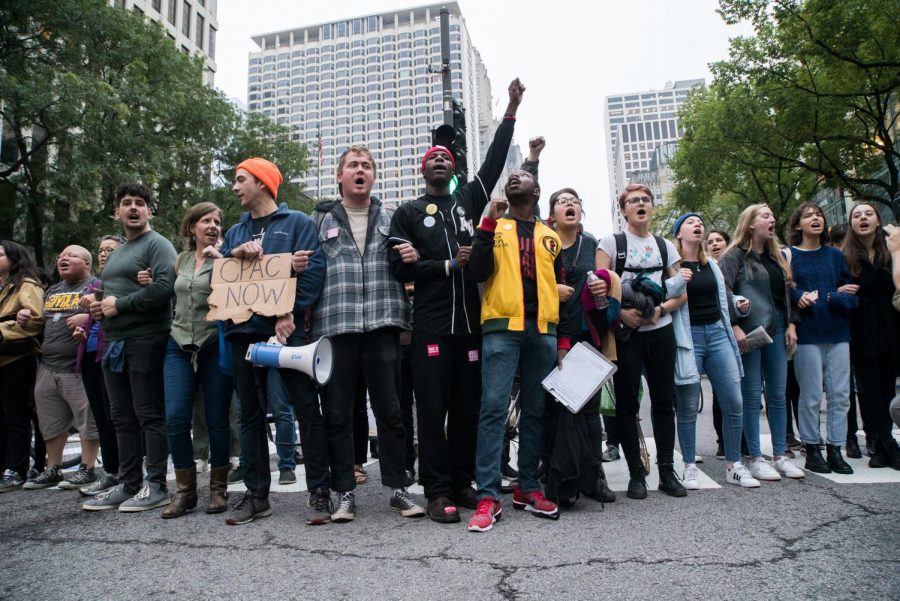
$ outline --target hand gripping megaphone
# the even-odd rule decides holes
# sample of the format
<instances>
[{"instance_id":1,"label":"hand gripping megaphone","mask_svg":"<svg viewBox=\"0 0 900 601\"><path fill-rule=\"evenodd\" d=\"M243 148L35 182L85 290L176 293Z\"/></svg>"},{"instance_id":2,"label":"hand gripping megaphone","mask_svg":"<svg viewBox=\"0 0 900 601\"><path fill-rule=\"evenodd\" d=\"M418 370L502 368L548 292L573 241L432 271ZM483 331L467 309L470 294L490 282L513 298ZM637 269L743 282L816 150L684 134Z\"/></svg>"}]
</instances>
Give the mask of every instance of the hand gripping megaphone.
<instances>
[{"instance_id":1,"label":"hand gripping megaphone","mask_svg":"<svg viewBox=\"0 0 900 601\"><path fill-rule=\"evenodd\" d=\"M254 343L249 345L245 359L255 365L293 369L303 372L315 380L321 386L326 385L330 379L333 367L332 345L329 338L323 337L317 341L308 345L291 347L280 345L273 336L267 343Z\"/></svg>"}]
</instances>

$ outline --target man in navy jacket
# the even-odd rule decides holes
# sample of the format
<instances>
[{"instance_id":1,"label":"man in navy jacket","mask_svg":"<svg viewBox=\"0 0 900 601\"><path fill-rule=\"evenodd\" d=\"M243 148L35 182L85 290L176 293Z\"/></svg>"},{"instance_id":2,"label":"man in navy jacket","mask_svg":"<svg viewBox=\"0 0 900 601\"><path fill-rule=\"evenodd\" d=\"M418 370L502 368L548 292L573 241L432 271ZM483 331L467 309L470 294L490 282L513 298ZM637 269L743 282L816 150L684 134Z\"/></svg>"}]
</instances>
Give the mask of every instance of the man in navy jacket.
<instances>
[{"instance_id":1,"label":"man in navy jacket","mask_svg":"<svg viewBox=\"0 0 900 601\"><path fill-rule=\"evenodd\" d=\"M295 333L298 324L302 326L304 313L318 298L324 281L325 263L318 246L314 224L305 214L288 209L285 203L276 206L277 191L282 179L281 173L273 163L261 158L250 158L237 166L233 190L239 198L242 207L248 210L226 234L221 251L224 256L244 259L261 258L264 254L293 253L292 265L296 275L296 298L293 312L275 317L255 315L241 324L225 323L226 338L231 344L231 359L236 389L240 402L240 443L246 467L245 485L248 491L225 520L228 525L243 524L271 514L268 496L271 480L267 439L266 407L258 392L259 384L266 382L254 373L254 368L245 358L248 345L266 341L274 335L281 344L292 345L305 343ZM323 421L318 409L316 392L312 380L301 372L289 369L278 369L294 405L300 425L309 491L328 484L326 445Z\"/></svg>"}]
</instances>

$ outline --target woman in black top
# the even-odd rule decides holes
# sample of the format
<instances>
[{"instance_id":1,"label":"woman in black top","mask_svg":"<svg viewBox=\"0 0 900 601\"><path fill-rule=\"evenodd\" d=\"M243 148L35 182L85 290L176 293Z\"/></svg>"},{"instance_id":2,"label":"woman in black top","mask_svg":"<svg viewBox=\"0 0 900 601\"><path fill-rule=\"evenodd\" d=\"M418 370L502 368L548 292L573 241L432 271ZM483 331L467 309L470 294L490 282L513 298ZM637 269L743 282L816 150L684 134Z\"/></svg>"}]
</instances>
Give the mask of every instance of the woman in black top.
<instances>
[{"instance_id":1,"label":"woman in black top","mask_svg":"<svg viewBox=\"0 0 900 601\"><path fill-rule=\"evenodd\" d=\"M895 288L891 273L892 261L885 242L885 237L878 212L871 203L862 202L855 205L850 212L850 228L842 249L855 282L858 286L859 309L851 316L851 332L850 353L858 384L859 400L866 424L870 424L876 436L875 451L869 462L870 467L892 467L900 471L900 450L891 433L892 425L888 408L894 395L895 379L900 371L900 320L891 303Z\"/></svg>"}]
</instances>

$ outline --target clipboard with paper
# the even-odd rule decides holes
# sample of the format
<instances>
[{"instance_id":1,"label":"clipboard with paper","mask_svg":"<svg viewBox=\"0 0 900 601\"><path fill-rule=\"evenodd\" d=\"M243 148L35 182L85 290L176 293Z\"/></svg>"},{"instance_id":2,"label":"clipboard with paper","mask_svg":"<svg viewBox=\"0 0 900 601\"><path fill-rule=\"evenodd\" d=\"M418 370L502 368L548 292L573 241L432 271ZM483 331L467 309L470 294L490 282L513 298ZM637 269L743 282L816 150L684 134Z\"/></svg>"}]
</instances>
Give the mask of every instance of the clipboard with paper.
<instances>
[{"instance_id":1,"label":"clipboard with paper","mask_svg":"<svg viewBox=\"0 0 900 601\"><path fill-rule=\"evenodd\" d=\"M562 362L562 368L556 366L542 382L542 386L572 413L577 413L591 399L597 394L600 389L616 372L617 367L597 350L584 342L579 342L568 352Z\"/></svg>"}]
</instances>

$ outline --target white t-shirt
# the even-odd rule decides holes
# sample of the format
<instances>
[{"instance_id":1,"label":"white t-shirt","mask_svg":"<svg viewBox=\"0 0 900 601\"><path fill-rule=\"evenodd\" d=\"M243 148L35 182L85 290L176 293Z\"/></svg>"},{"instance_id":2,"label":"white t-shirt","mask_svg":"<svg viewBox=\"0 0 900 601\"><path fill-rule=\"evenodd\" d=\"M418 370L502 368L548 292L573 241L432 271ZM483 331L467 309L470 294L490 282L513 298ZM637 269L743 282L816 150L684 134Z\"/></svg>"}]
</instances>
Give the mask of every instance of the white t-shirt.
<instances>
[{"instance_id":1,"label":"white t-shirt","mask_svg":"<svg viewBox=\"0 0 900 601\"><path fill-rule=\"evenodd\" d=\"M625 268L650 268L662 266L662 260L656 240L653 235L646 237L639 237L624 229L627 247L626 251ZM611 269L615 269L617 252L615 239L615 235L607 235L601 239L598 245L598 249L604 251L611 259ZM655 323L641 326L637 331L650 331L666 326L672 322L672 316L668 314ZM668 257L667 269L681 260L674 246L669 240L665 239ZM650 278L662 287L663 279L668 277L666 270L659 270L646 273ZM639 274L635 272L626 271L620 276L623 281L631 280Z\"/></svg>"}]
</instances>

